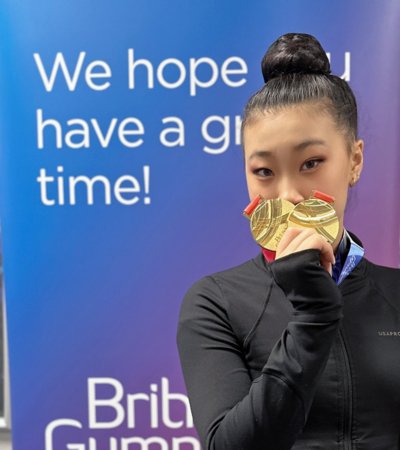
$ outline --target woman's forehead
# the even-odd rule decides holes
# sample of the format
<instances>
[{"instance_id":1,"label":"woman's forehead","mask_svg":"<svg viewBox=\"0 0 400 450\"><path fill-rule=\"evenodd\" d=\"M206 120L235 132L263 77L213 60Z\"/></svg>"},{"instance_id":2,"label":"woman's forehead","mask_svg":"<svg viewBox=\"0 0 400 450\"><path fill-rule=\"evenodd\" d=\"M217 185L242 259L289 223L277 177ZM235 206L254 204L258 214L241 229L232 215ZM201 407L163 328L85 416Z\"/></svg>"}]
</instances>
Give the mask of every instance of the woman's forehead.
<instances>
[{"instance_id":1,"label":"woman's forehead","mask_svg":"<svg viewBox=\"0 0 400 450\"><path fill-rule=\"evenodd\" d=\"M245 143L269 140L273 144L276 140L276 144L285 142L286 145L299 146L303 141L314 140L322 140L332 139L332 137L339 134L332 117L322 109L318 110L316 106L290 106L292 107L282 108L276 111L269 111L258 114L252 118L245 127L243 135Z\"/></svg>"}]
</instances>

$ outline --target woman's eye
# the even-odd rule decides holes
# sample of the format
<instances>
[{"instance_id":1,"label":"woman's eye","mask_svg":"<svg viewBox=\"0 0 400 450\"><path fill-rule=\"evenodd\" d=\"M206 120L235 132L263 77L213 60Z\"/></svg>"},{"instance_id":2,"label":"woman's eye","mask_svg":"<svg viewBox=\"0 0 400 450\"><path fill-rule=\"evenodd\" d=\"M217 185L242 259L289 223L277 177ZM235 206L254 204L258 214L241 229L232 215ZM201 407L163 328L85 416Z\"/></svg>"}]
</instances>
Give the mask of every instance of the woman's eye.
<instances>
[{"instance_id":1,"label":"woman's eye","mask_svg":"<svg viewBox=\"0 0 400 450\"><path fill-rule=\"evenodd\" d=\"M305 169L312 169L316 167L322 160L320 159L314 159L305 162L302 167L305 167Z\"/></svg>"},{"instance_id":2,"label":"woman's eye","mask_svg":"<svg viewBox=\"0 0 400 450\"><path fill-rule=\"evenodd\" d=\"M253 172L253 173L262 177L268 177L272 175L272 171L269 169L265 168L261 168L259 169L255 169Z\"/></svg>"}]
</instances>

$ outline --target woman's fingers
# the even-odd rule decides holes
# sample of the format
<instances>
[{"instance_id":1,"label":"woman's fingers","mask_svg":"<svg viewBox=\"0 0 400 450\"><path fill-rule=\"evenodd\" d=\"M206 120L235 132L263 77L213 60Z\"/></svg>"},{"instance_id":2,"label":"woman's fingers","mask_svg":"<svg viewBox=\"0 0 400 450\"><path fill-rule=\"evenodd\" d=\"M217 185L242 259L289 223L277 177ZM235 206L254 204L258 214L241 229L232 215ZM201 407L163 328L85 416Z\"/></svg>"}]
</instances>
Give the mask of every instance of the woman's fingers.
<instances>
[{"instance_id":1,"label":"woman's fingers","mask_svg":"<svg viewBox=\"0 0 400 450\"><path fill-rule=\"evenodd\" d=\"M323 236L317 233L315 229L307 228L295 228L289 227L285 232L277 248L276 255L276 259L297 252L308 249L316 249L320 250L320 261L322 266L332 275L332 266L335 262L335 258L332 246L326 240Z\"/></svg>"},{"instance_id":2,"label":"woman's fingers","mask_svg":"<svg viewBox=\"0 0 400 450\"><path fill-rule=\"evenodd\" d=\"M281 256L292 253L296 251L300 251L298 248L302 246L303 242L311 236L315 236L317 232L313 229L305 228L297 228L289 227L286 231L282 238L281 242L285 239L283 245L285 246L284 249L280 248L278 244L277 252L282 254Z\"/></svg>"},{"instance_id":3,"label":"woman's fingers","mask_svg":"<svg viewBox=\"0 0 400 450\"><path fill-rule=\"evenodd\" d=\"M300 234L305 231L303 230L305 229L290 227L286 229L286 230L282 236L282 237L277 247L276 254L276 256L286 251L286 249L291 242Z\"/></svg>"}]
</instances>

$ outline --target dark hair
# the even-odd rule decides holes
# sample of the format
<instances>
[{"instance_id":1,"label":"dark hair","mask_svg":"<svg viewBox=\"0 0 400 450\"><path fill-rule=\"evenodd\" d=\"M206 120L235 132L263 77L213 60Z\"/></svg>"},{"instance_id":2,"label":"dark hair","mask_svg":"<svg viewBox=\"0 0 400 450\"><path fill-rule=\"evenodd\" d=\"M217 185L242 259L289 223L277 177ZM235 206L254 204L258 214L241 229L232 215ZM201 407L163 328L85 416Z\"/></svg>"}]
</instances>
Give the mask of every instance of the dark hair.
<instances>
[{"instance_id":1,"label":"dark hair","mask_svg":"<svg viewBox=\"0 0 400 450\"><path fill-rule=\"evenodd\" d=\"M265 83L263 87L251 96L244 110L241 129L243 143L243 134L245 126L260 114L290 105L305 102L318 102L323 110L331 114L338 129L343 132L349 144L357 139L358 131L356 99L350 87L346 81L331 73L329 60L319 41L313 35L302 33L287 33L280 37L270 46L262 59L261 66Z\"/></svg>"}]
</instances>

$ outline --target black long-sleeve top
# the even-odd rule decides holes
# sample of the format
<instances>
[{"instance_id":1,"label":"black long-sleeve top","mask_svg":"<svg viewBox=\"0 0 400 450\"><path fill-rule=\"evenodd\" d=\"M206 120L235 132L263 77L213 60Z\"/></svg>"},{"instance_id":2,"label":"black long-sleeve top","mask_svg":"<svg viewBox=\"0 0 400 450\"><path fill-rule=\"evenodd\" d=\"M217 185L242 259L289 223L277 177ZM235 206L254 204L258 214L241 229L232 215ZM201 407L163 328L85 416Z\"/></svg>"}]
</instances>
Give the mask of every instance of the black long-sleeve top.
<instances>
[{"instance_id":1,"label":"black long-sleeve top","mask_svg":"<svg viewBox=\"0 0 400 450\"><path fill-rule=\"evenodd\" d=\"M182 367L196 428L205 450L243 450L330 449L394 450L400 448L400 270L376 265L364 258L339 287L319 262L319 250L311 249L294 253L269 263L260 255L238 266L203 278L191 287L185 296L181 309L177 338Z\"/></svg>"}]
</instances>

